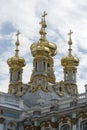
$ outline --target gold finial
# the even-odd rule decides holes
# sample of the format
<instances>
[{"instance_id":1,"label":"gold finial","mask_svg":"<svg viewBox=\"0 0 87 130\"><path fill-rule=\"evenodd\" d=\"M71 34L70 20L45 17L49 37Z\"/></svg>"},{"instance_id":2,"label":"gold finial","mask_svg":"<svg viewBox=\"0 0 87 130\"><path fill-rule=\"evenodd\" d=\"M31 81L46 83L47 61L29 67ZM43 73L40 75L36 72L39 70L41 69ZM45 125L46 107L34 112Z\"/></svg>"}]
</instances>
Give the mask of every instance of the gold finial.
<instances>
[{"instance_id":1,"label":"gold finial","mask_svg":"<svg viewBox=\"0 0 87 130\"><path fill-rule=\"evenodd\" d=\"M68 32L69 38L69 42L68 40L69 47L68 51L69 49L69 56L71 56L71 54L72 48L71 50L72 41L71 36L73 32L70 30L69 34Z\"/></svg>"},{"instance_id":2,"label":"gold finial","mask_svg":"<svg viewBox=\"0 0 87 130\"><path fill-rule=\"evenodd\" d=\"M19 37L20 33L18 30L16 35L17 37L17 41L15 43L16 47L16 51L15 49L16 53L15 56L18 56L18 50L19 52L18 47L20 45L19 41Z\"/></svg>"},{"instance_id":3,"label":"gold finial","mask_svg":"<svg viewBox=\"0 0 87 130\"><path fill-rule=\"evenodd\" d=\"M46 25L45 16L48 14L44 11L43 15L42 16L42 21L40 22L41 26L40 35L41 33L41 40L46 40L46 33L45 28L48 26Z\"/></svg>"}]
</instances>

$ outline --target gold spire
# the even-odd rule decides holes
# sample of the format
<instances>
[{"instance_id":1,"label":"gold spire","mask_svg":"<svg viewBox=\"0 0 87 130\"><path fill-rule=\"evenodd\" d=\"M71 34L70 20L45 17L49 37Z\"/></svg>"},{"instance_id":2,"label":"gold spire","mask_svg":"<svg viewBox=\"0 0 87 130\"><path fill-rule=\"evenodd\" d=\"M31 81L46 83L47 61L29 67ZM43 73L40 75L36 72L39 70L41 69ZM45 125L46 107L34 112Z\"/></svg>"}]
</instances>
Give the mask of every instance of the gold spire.
<instances>
[{"instance_id":1,"label":"gold spire","mask_svg":"<svg viewBox=\"0 0 87 130\"><path fill-rule=\"evenodd\" d=\"M15 56L18 57L18 51L19 53L18 46L20 45L19 41L19 37L20 33L18 30L16 35L17 37L17 41L15 43L16 47L16 51L15 49L16 53Z\"/></svg>"},{"instance_id":2,"label":"gold spire","mask_svg":"<svg viewBox=\"0 0 87 130\"><path fill-rule=\"evenodd\" d=\"M75 67L79 65L79 59L77 57L73 56L71 52L72 51L71 44L72 46L72 41L71 36L73 32L70 30L69 34L68 32L69 38L69 39L68 43L69 47L68 51L69 50L68 56L65 57L61 59L61 63L64 67L69 66L73 67L74 66Z\"/></svg>"},{"instance_id":3,"label":"gold spire","mask_svg":"<svg viewBox=\"0 0 87 130\"><path fill-rule=\"evenodd\" d=\"M41 39L39 40L46 40L46 34L47 34L45 29L47 26L45 19L45 16L48 14L44 11L43 15L42 16L42 21L40 22L41 26L40 35L41 33Z\"/></svg>"},{"instance_id":4,"label":"gold spire","mask_svg":"<svg viewBox=\"0 0 87 130\"><path fill-rule=\"evenodd\" d=\"M69 52L69 56L71 56L72 47L71 49L72 41L71 36L73 32L70 30L69 34L68 32L69 38L68 44L69 46L69 50L68 48Z\"/></svg>"}]
</instances>

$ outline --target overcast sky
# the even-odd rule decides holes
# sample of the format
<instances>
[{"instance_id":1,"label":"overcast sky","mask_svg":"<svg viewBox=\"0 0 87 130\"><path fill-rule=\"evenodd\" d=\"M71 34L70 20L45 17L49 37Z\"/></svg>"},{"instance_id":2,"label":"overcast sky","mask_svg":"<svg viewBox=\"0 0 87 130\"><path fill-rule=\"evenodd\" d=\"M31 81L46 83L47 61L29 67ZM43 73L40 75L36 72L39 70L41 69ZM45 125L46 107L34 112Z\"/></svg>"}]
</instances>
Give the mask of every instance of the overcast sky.
<instances>
[{"instance_id":1,"label":"overcast sky","mask_svg":"<svg viewBox=\"0 0 87 130\"><path fill-rule=\"evenodd\" d=\"M20 38L20 56L25 58L26 62L26 67L24 67L23 76L23 82L25 83L29 82L31 73L32 71L32 60L33 60L30 49L30 45L34 42L36 42L39 40L40 36L39 34L41 17L43 13L45 10L48 14L46 18L46 21L48 26L46 30L47 32L47 37L48 41L55 43L57 46L57 54L54 58L54 68L57 82L61 80L63 80L63 68L61 65L61 58L67 55L68 53L68 46L67 42L68 40L68 36L67 34L71 28L72 32L73 31L72 39L73 43L72 47L73 51L73 55L78 57L80 59L80 63L78 68L77 79L78 89L80 93L85 91L84 86L87 82L87 0L0 0L0 91L8 92L9 76L9 68L7 64L7 59L15 55L15 44L16 38L15 34L18 29L21 33Z\"/></svg>"}]
</instances>

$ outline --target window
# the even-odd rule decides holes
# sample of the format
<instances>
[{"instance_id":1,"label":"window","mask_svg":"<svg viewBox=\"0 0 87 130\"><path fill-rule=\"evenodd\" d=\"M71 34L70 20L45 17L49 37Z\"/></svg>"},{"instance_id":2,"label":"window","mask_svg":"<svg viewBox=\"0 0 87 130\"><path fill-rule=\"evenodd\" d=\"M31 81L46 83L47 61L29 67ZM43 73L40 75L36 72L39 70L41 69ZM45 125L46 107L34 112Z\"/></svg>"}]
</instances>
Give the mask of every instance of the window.
<instances>
[{"instance_id":1,"label":"window","mask_svg":"<svg viewBox=\"0 0 87 130\"><path fill-rule=\"evenodd\" d=\"M20 91L22 92L23 91L23 87L21 87Z\"/></svg>"},{"instance_id":2,"label":"window","mask_svg":"<svg viewBox=\"0 0 87 130\"><path fill-rule=\"evenodd\" d=\"M20 80L20 70L18 73L18 80Z\"/></svg>"},{"instance_id":3,"label":"window","mask_svg":"<svg viewBox=\"0 0 87 130\"><path fill-rule=\"evenodd\" d=\"M46 63L44 62L43 61L44 69L45 70Z\"/></svg>"},{"instance_id":4,"label":"window","mask_svg":"<svg viewBox=\"0 0 87 130\"><path fill-rule=\"evenodd\" d=\"M37 71L37 61L36 64L35 70Z\"/></svg>"},{"instance_id":5,"label":"window","mask_svg":"<svg viewBox=\"0 0 87 130\"><path fill-rule=\"evenodd\" d=\"M84 120L81 124L81 126L80 130L87 130L87 119L85 122Z\"/></svg>"},{"instance_id":6,"label":"window","mask_svg":"<svg viewBox=\"0 0 87 130\"><path fill-rule=\"evenodd\" d=\"M59 90L61 93L62 91L62 87L60 85Z\"/></svg>"},{"instance_id":7,"label":"window","mask_svg":"<svg viewBox=\"0 0 87 130\"><path fill-rule=\"evenodd\" d=\"M12 81L12 71L10 74L10 81Z\"/></svg>"},{"instance_id":8,"label":"window","mask_svg":"<svg viewBox=\"0 0 87 130\"><path fill-rule=\"evenodd\" d=\"M61 129L62 130L70 130L70 126L67 124L66 124L62 126Z\"/></svg>"},{"instance_id":9,"label":"window","mask_svg":"<svg viewBox=\"0 0 87 130\"><path fill-rule=\"evenodd\" d=\"M68 78L68 72L66 72L66 81Z\"/></svg>"},{"instance_id":10,"label":"window","mask_svg":"<svg viewBox=\"0 0 87 130\"><path fill-rule=\"evenodd\" d=\"M47 63L47 70L49 77L50 75L50 65L51 64Z\"/></svg>"}]
</instances>

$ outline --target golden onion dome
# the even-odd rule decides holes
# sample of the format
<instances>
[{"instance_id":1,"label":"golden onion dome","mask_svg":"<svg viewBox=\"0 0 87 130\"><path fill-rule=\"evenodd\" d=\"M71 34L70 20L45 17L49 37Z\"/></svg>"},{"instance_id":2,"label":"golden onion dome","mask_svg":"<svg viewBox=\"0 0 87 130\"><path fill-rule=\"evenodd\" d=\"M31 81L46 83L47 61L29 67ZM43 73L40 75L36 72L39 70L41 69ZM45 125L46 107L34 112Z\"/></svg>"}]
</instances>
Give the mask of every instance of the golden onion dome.
<instances>
[{"instance_id":1,"label":"golden onion dome","mask_svg":"<svg viewBox=\"0 0 87 130\"><path fill-rule=\"evenodd\" d=\"M74 67L79 65L79 59L78 58L71 55L70 57L69 55L61 59L61 64L66 67L68 66L69 67L73 66Z\"/></svg>"},{"instance_id":2,"label":"golden onion dome","mask_svg":"<svg viewBox=\"0 0 87 130\"><path fill-rule=\"evenodd\" d=\"M15 44L16 46L16 48L15 52L16 50L15 56L8 59L7 62L10 67L18 66L19 67L24 67L26 65L25 60L25 59L21 57L20 58L18 54L19 50L18 51L19 41L18 37L20 33L19 30L16 35L17 36L17 40Z\"/></svg>"},{"instance_id":3,"label":"golden onion dome","mask_svg":"<svg viewBox=\"0 0 87 130\"><path fill-rule=\"evenodd\" d=\"M57 48L55 44L51 43L50 43L47 41L41 42L41 41L38 43L34 43L31 45L31 49L32 55L35 57L38 53L38 55L45 54L49 54L47 55L52 56L56 55L56 50ZM40 53L41 52L43 53Z\"/></svg>"},{"instance_id":4,"label":"golden onion dome","mask_svg":"<svg viewBox=\"0 0 87 130\"><path fill-rule=\"evenodd\" d=\"M53 43L48 42L46 38L46 33L45 28L47 27L45 19L45 16L48 14L44 12L44 15L42 16L42 20L40 24L41 24L41 28L40 33L41 37L39 41L37 43L33 43L30 48L31 50L32 55L35 57L37 55L42 55L40 54L44 55L43 54L45 55L54 56L56 53L57 48L55 44Z\"/></svg>"},{"instance_id":5,"label":"golden onion dome","mask_svg":"<svg viewBox=\"0 0 87 130\"><path fill-rule=\"evenodd\" d=\"M15 56L7 60L7 62L10 67L15 66L19 66L24 67L26 64L24 58L20 57L17 57Z\"/></svg>"},{"instance_id":6,"label":"golden onion dome","mask_svg":"<svg viewBox=\"0 0 87 130\"><path fill-rule=\"evenodd\" d=\"M71 51L72 51L71 46L72 44L71 35L73 32L72 33L70 29L70 32L67 34L70 35L69 41L68 42L69 46L69 50L68 48L69 52L68 56L65 57L61 59L61 64L65 67L75 67L79 65L79 58L78 58L74 56L72 56Z\"/></svg>"}]
</instances>

